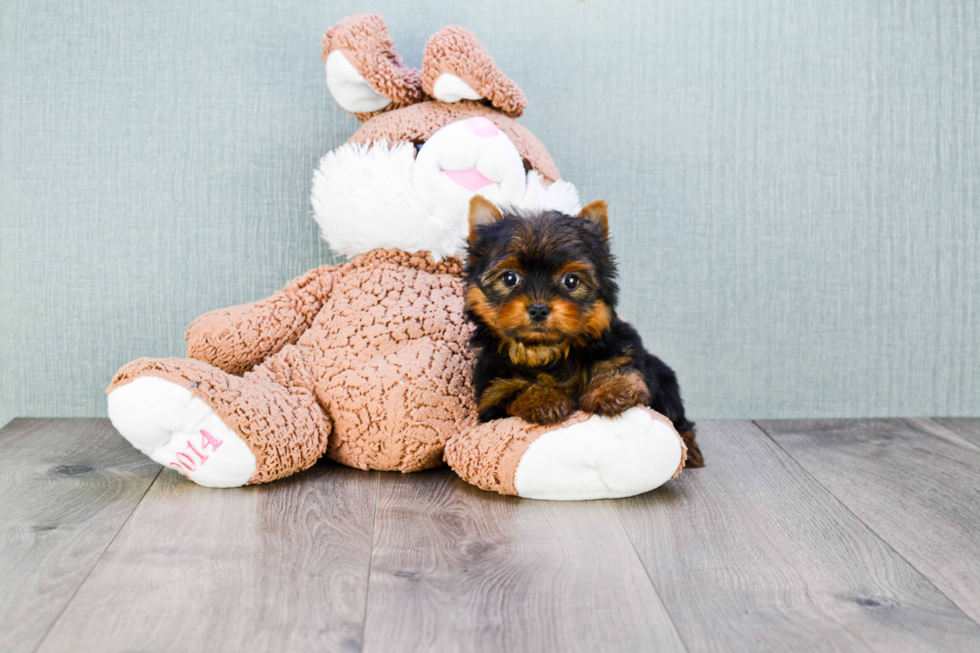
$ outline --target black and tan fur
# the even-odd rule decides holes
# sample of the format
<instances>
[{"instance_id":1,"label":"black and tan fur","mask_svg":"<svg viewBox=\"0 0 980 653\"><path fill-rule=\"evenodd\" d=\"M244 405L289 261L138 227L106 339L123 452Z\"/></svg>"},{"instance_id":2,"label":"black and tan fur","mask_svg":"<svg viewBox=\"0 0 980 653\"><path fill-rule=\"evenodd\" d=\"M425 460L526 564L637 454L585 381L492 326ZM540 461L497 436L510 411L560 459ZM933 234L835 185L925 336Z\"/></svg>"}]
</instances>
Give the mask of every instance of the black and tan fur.
<instances>
[{"instance_id":1,"label":"black and tan fur","mask_svg":"<svg viewBox=\"0 0 980 653\"><path fill-rule=\"evenodd\" d=\"M615 314L617 297L616 268L609 249L606 203L598 201L586 206L577 217L551 211L525 215L502 213L482 196L475 196L470 203L470 229L466 275L466 315L476 326L472 342L479 351L474 380L481 422L515 415L532 422L547 424L560 422L576 409L607 416L618 415L632 406L645 405L669 417L688 445L688 466L704 466L695 439L694 424L686 419L675 373L659 359L645 351L639 333Z\"/></svg>"}]
</instances>

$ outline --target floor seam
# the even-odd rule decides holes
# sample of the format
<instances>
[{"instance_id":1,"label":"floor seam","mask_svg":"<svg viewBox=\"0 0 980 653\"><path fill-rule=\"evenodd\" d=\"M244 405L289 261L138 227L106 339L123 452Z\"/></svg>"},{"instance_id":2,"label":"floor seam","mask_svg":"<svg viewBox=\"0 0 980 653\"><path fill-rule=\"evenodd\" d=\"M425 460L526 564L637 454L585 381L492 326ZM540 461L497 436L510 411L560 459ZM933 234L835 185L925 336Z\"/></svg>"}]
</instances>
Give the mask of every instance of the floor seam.
<instances>
[{"instance_id":1,"label":"floor seam","mask_svg":"<svg viewBox=\"0 0 980 653\"><path fill-rule=\"evenodd\" d=\"M872 534L897 556L902 560L939 594L945 598L971 622L980 626L980 621L976 620L961 606L934 583L932 579L919 569L900 552L882 535L852 510L832 491L818 479L799 461L788 451L756 420L751 420L752 424L757 428L781 451L837 503L857 520ZM907 418L897 418L907 423Z\"/></svg>"},{"instance_id":2,"label":"floor seam","mask_svg":"<svg viewBox=\"0 0 980 653\"><path fill-rule=\"evenodd\" d=\"M369 555L367 574L366 588L364 609L362 619L362 627L361 644L360 649L363 653L365 641L367 633L367 622L368 608L370 597L371 574L375 544L376 529L378 510L380 495L381 472L375 470L376 480L376 488L375 499L372 523L371 540Z\"/></svg>"},{"instance_id":3,"label":"floor seam","mask_svg":"<svg viewBox=\"0 0 980 653\"><path fill-rule=\"evenodd\" d=\"M931 436L953 445L973 451L975 453L980 453L980 446L974 443L968 438L962 435L929 417L923 417L919 418L900 418L919 430L924 430Z\"/></svg>"},{"instance_id":4,"label":"floor seam","mask_svg":"<svg viewBox=\"0 0 980 653\"><path fill-rule=\"evenodd\" d=\"M606 501L610 506L620 526L623 533L630 545L636 559L643 570L654 592L664 609L685 651L690 652L690 648L684 638L672 614L662 596L656 584L651 576L638 551L635 544L629 534L624 525L618 509L608 498Z\"/></svg>"},{"instance_id":5,"label":"floor seam","mask_svg":"<svg viewBox=\"0 0 980 653\"><path fill-rule=\"evenodd\" d=\"M148 485L131 511L119 528L107 544L95 562L75 589L58 614L52 621L50 626L33 651L35 653L40 650L44 642L56 626L69 606L74 600L80 590L87 582L93 572L103 558L105 554L128 523L133 515L142 503L145 497L158 480L164 468L161 467Z\"/></svg>"}]
</instances>

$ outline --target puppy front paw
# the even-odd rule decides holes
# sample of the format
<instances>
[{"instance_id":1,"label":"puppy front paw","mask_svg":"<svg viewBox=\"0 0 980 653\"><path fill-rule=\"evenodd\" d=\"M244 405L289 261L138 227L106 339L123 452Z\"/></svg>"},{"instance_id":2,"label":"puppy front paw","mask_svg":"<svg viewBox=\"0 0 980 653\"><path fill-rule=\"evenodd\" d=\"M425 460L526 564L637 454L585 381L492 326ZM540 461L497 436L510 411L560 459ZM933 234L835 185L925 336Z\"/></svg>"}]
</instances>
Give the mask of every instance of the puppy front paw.
<instances>
[{"instance_id":1,"label":"puppy front paw","mask_svg":"<svg viewBox=\"0 0 980 653\"><path fill-rule=\"evenodd\" d=\"M635 370L624 373L610 374L594 380L586 389L580 399L581 409L587 412L609 417L618 415L635 406L647 405L650 399L649 391L641 374Z\"/></svg>"},{"instance_id":2,"label":"puppy front paw","mask_svg":"<svg viewBox=\"0 0 980 653\"><path fill-rule=\"evenodd\" d=\"M529 422L544 424L552 424L560 422L567 418L577 408L574 400L568 393L550 385L532 385L516 397L507 408L507 413L512 416L517 416Z\"/></svg>"}]
</instances>

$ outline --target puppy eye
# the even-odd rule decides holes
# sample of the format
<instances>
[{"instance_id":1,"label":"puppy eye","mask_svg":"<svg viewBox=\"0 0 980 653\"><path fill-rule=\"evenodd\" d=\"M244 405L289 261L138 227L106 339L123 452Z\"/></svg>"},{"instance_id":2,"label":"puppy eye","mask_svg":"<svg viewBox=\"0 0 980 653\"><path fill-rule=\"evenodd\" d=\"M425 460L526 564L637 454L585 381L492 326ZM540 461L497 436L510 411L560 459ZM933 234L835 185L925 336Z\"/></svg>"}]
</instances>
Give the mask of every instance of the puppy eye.
<instances>
[{"instance_id":1,"label":"puppy eye","mask_svg":"<svg viewBox=\"0 0 980 653\"><path fill-rule=\"evenodd\" d=\"M521 279L520 275L513 271L507 269L501 276L501 280L505 287L509 288L513 288L518 285Z\"/></svg>"},{"instance_id":2,"label":"puppy eye","mask_svg":"<svg viewBox=\"0 0 980 653\"><path fill-rule=\"evenodd\" d=\"M574 274L567 274L562 278L561 282L564 287L565 288L570 291L574 290L579 286L580 280L578 276Z\"/></svg>"}]
</instances>

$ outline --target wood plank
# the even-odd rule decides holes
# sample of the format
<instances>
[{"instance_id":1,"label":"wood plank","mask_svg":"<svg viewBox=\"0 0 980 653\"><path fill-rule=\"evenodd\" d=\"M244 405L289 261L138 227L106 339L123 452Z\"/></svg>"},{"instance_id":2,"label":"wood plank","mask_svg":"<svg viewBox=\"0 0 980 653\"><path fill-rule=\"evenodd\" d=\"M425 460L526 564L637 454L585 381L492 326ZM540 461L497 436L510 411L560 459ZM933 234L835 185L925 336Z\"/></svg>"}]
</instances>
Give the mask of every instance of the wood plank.
<instances>
[{"instance_id":1,"label":"wood plank","mask_svg":"<svg viewBox=\"0 0 980 653\"><path fill-rule=\"evenodd\" d=\"M10 652L33 651L126 521L161 468L133 448L112 429L107 419L15 419L0 431L0 650Z\"/></svg>"},{"instance_id":2,"label":"wood plank","mask_svg":"<svg viewBox=\"0 0 980 653\"><path fill-rule=\"evenodd\" d=\"M761 425L771 437L853 512L965 612L980 624L980 448L930 420L885 420L838 420L766 422Z\"/></svg>"},{"instance_id":3,"label":"wood plank","mask_svg":"<svg viewBox=\"0 0 980 653\"><path fill-rule=\"evenodd\" d=\"M615 503L627 531L690 651L777 650L977 651L980 644L980 628L814 480L761 431L749 422L701 422L698 437L709 467L684 473L659 491Z\"/></svg>"},{"instance_id":4,"label":"wood plank","mask_svg":"<svg viewBox=\"0 0 980 653\"><path fill-rule=\"evenodd\" d=\"M949 430L966 439L976 446L980 447L980 418L931 418L929 421L944 427Z\"/></svg>"},{"instance_id":5,"label":"wood plank","mask_svg":"<svg viewBox=\"0 0 980 653\"><path fill-rule=\"evenodd\" d=\"M378 474L346 468L324 461L307 471L272 484L221 490L200 487L165 469L38 650L42 651L84 650L101 651L264 651L356 650L360 649Z\"/></svg>"},{"instance_id":6,"label":"wood plank","mask_svg":"<svg viewBox=\"0 0 980 653\"><path fill-rule=\"evenodd\" d=\"M608 501L563 503L516 499L485 492L464 483L445 468L408 476L384 474L380 491L365 633L364 651L629 651L634 650L681 651L684 647Z\"/></svg>"}]
</instances>

